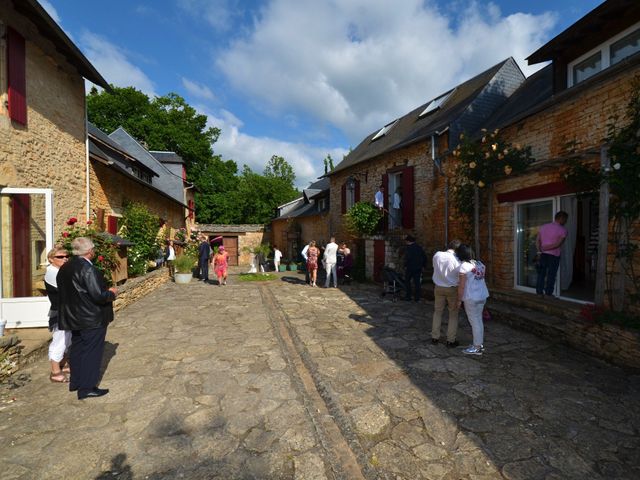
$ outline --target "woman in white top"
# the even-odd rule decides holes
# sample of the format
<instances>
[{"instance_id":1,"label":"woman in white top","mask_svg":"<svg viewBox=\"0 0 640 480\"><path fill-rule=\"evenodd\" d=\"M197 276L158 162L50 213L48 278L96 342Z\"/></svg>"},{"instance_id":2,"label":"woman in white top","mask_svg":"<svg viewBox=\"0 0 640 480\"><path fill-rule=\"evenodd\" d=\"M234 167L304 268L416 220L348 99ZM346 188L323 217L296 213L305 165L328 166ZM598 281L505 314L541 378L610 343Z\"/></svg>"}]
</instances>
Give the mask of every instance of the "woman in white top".
<instances>
[{"instance_id":1,"label":"woman in white top","mask_svg":"<svg viewBox=\"0 0 640 480\"><path fill-rule=\"evenodd\" d=\"M64 248L56 247L49 251L47 256L49 263L46 269L44 280L45 286L51 305L49 313L49 328L52 333L52 340L50 344L48 353L51 366L50 381L56 383L66 383L70 380L67 375L70 371L68 367L68 363L65 355L71 343L71 331L58 330L58 293L56 277L59 270L68 260L69 256L68 252Z\"/></svg>"},{"instance_id":2,"label":"woman in white top","mask_svg":"<svg viewBox=\"0 0 640 480\"><path fill-rule=\"evenodd\" d=\"M278 272L282 256L282 254L278 247L274 245L274 267L276 272Z\"/></svg>"},{"instance_id":3,"label":"woman in white top","mask_svg":"<svg viewBox=\"0 0 640 480\"><path fill-rule=\"evenodd\" d=\"M472 259L472 250L468 245L462 244L456 249L456 255L461 263L459 268L458 303L464 302L465 311L472 328L473 336L473 344L463 350L464 354L482 355L484 349L483 345L484 333L482 314L486 300L490 296L485 281L486 268L480 261Z\"/></svg>"}]
</instances>

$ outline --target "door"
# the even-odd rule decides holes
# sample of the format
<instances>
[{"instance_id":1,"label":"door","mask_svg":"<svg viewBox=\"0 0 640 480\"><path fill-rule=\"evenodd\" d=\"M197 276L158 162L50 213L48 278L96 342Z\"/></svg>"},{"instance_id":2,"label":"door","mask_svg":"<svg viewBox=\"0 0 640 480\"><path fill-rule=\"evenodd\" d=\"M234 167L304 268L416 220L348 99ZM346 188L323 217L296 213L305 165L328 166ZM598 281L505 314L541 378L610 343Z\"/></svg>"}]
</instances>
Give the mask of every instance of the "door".
<instances>
[{"instance_id":1,"label":"door","mask_svg":"<svg viewBox=\"0 0 640 480\"><path fill-rule=\"evenodd\" d=\"M0 318L7 320L7 328L24 327L39 327L48 325L49 302L45 294L44 283L44 275L47 263L46 254L53 244L53 230L52 189L31 189L5 188L0 190Z\"/></svg>"},{"instance_id":2,"label":"door","mask_svg":"<svg viewBox=\"0 0 640 480\"><path fill-rule=\"evenodd\" d=\"M554 211L554 203L553 199L544 200L518 204L516 208L517 225L516 230L516 286L530 290L535 293L537 274L535 263L534 263L537 252L536 243L536 239L540 226L553 221Z\"/></svg>"},{"instance_id":3,"label":"door","mask_svg":"<svg viewBox=\"0 0 640 480\"><path fill-rule=\"evenodd\" d=\"M223 239L223 245L228 253L228 266L238 266L238 237L228 237L224 236Z\"/></svg>"},{"instance_id":4,"label":"door","mask_svg":"<svg viewBox=\"0 0 640 480\"><path fill-rule=\"evenodd\" d=\"M378 282L382 282L382 269L385 263L385 240L376 239L374 242L373 274L374 281Z\"/></svg>"}]
</instances>

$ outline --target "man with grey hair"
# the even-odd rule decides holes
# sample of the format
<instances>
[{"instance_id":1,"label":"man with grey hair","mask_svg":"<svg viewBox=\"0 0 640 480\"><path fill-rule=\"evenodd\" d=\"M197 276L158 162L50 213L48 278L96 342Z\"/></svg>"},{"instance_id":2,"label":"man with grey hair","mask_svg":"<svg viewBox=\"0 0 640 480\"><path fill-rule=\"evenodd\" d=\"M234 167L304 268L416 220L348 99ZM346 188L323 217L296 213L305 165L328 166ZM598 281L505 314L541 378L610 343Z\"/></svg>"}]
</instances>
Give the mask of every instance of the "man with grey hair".
<instances>
[{"instance_id":1,"label":"man with grey hair","mask_svg":"<svg viewBox=\"0 0 640 480\"><path fill-rule=\"evenodd\" d=\"M114 317L112 303L116 299L117 289L107 287L102 273L93 266L92 260L95 256L94 245L90 238L78 237L72 241L72 252L74 257L61 267L57 277L59 300L58 324L60 329L72 331L72 343L69 356L71 369L70 391L77 391L78 400L106 395L109 390L96 387L100 377L100 370L107 327Z\"/></svg>"}]
</instances>

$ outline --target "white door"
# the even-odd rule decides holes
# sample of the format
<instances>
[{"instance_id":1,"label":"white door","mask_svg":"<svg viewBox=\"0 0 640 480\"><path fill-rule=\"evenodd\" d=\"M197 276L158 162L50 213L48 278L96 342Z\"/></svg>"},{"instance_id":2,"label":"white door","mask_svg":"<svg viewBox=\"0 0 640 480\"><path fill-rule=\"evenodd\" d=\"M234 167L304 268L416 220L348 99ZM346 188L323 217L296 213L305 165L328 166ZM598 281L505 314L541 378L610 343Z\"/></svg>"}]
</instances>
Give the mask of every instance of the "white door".
<instances>
[{"instance_id":1,"label":"white door","mask_svg":"<svg viewBox=\"0 0 640 480\"><path fill-rule=\"evenodd\" d=\"M0 318L7 320L7 328L24 327L40 327L48 325L49 302L44 290L44 275L47 263L46 254L53 246L53 210L52 203L53 193L51 189L3 188L0 191Z\"/></svg>"}]
</instances>

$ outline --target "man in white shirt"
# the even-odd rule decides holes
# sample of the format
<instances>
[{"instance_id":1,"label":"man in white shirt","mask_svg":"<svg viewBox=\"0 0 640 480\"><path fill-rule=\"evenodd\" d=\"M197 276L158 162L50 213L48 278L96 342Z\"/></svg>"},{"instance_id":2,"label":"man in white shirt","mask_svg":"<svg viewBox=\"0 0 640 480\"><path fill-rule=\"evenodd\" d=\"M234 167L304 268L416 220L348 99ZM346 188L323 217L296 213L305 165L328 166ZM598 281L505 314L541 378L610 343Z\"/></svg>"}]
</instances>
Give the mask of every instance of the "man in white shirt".
<instances>
[{"instance_id":1,"label":"man in white shirt","mask_svg":"<svg viewBox=\"0 0 640 480\"><path fill-rule=\"evenodd\" d=\"M459 345L456 339L458 326L458 316L459 304L457 296L458 292L459 272L460 262L455 255L455 250L462 243L458 240L454 240L450 242L446 251L437 252L433 258L433 269L434 295L435 301L432 325L432 343L436 344L439 342L442 318L446 301L449 313L447 333L447 347L455 347Z\"/></svg>"},{"instance_id":2,"label":"man in white shirt","mask_svg":"<svg viewBox=\"0 0 640 480\"><path fill-rule=\"evenodd\" d=\"M330 242L326 245L323 258L325 263L326 273L326 277L325 288L329 288L331 276L333 275L334 287L338 288L337 277L337 271L336 267L337 259L337 254L338 246L335 242L335 237L331 237Z\"/></svg>"},{"instance_id":3,"label":"man in white shirt","mask_svg":"<svg viewBox=\"0 0 640 480\"><path fill-rule=\"evenodd\" d=\"M165 250L164 255L171 279L174 280L175 274L175 270L174 261L176 257L173 240L169 240L169 241Z\"/></svg>"},{"instance_id":4,"label":"man in white shirt","mask_svg":"<svg viewBox=\"0 0 640 480\"><path fill-rule=\"evenodd\" d=\"M380 185L378 190L375 194L374 201L376 207L380 209L384 209L384 185Z\"/></svg>"}]
</instances>

